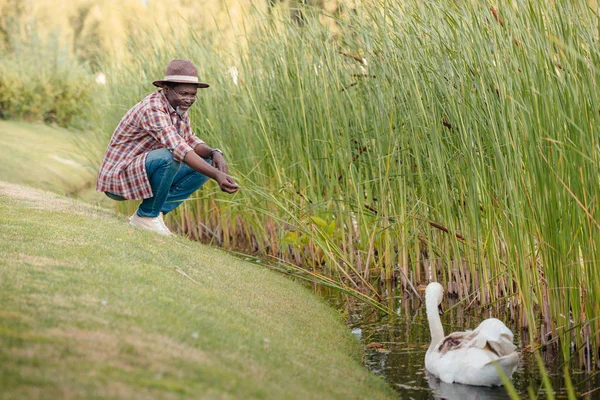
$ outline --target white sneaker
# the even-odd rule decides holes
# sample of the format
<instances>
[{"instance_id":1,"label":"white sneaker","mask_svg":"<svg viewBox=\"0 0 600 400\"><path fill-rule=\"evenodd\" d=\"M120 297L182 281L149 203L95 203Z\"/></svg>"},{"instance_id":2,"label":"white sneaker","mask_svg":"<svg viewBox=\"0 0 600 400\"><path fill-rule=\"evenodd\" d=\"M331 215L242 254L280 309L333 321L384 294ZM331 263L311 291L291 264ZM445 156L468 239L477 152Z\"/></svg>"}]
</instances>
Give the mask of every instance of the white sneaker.
<instances>
[{"instance_id":1,"label":"white sneaker","mask_svg":"<svg viewBox=\"0 0 600 400\"><path fill-rule=\"evenodd\" d=\"M161 212L160 212L158 217L163 228L163 230L164 230L170 234L172 234L172 233L166 225L164 221L164 214Z\"/></svg>"},{"instance_id":2,"label":"white sneaker","mask_svg":"<svg viewBox=\"0 0 600 400\"><path fill-rule=\"evenodd\" d=\"M144 229L152 231L165 236L173 235L164 224L161 217L153 217L155 218L147 217L142 217L137 215L136 211L129 219L131 225Z\"/></svg>"}]
</instances>

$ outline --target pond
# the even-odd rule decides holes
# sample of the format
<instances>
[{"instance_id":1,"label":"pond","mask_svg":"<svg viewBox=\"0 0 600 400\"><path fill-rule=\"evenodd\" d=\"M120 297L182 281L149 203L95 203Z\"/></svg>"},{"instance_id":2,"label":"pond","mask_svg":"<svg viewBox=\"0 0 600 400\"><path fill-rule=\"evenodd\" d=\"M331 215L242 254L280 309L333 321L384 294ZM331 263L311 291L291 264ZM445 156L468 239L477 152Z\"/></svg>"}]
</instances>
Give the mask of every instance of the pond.
<instances>
[{"instance_id":1,"label":"pond","mask_svg":"<svg viewBox=\"0 0 600 400\"><path fill-rule=\"evenodd\" d=\"M383 377L399 394L399 398L408 399L458 399L462 400L475 399L510 399L507 391L502 387L487 388L455 384L447 384L428 374L424 368L424 358L431 339L424 307L416 296L404 296L400 293L392 293L386 302L396 310L396 315L389 316L348 296L343 296L328 289L315 288L316 292L325 298L336 307L347 311L347 323L351 332L362 342L364 349L364 362L367 368L375 374ZM515 335L515 343L521 352L521 361L513 376L513 383L521 398L529 398L531 389L535 398L546 399L546 394L542 382L542 377L534 355L527 350L527 332L519 329L514 317L510 312L457 304L456 300L448 299L442 304L447 311L441 317L445 333L475 328L484 318L495 317L502 319ZM567 398L561 356L553 349L548 349L542 352L542 357L557 398ZM600 373L588 374L571 369L571 378L578 398L600 399Z\"/></svg>"},{"instance_id":2,"label":"pond","mask_svg":"<svg viewBox=\"0 0 600 400\"><path fill-rule=\"evenodd\" d=\"M362 343L364 351L363 362L370 371L386 380L398 393L400 399L429 400L498 400L511 399L505 387L480 387L445 383L430 375L424 368L424 357L431 340L424 304L416 295L408 295L402 289L395 287L380 288L386 295L384 302L389 309L396 310L393 315L386 314L365 303L338 291L312 283L308 284L316 294L323 298L334 307L347 315L346 321L351 333ZM534 354L530 350L527 331L521 328L520 317L514 309L505 308L499 303L492 307L481 307L474 304L462 303L455 299L446 297L442 303L443 309L447 310L441 318L445 334L473 329L484 319L493 317L501 319L514 334L514 342L521 354L521 360L511 380L521 398L547 399L547 395L543 383L543 379ZM549 347L541 351L541 356L556 398L568 399L567 388L563 372L564 362L557 348ZM586 373L572 363L570 371L572 384L577 398L586 399L600 399L600 372ZM236 257L266 267L269 263L254 257L232 252ZM303 279L298 283L307 284Z\"/></svg>"}]
</instances>

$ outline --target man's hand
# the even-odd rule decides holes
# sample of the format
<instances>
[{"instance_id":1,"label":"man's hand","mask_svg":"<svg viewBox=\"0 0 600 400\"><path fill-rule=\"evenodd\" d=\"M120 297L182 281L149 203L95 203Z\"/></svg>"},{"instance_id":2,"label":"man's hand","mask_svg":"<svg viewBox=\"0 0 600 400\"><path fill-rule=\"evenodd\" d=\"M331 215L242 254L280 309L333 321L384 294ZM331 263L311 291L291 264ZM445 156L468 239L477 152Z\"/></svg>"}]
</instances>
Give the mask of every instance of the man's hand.
<instances>
[{"instance_id":1,"label":"man's hand","mask_svg":"<svg viewBox=\"0 0 600 400\"><path fill-rule=\"evenodd\" d=\"M226 192L231 194L236 192L240 186L235 183L235 182L232 177L228 175L225 173L220 173L215 180L219 185L222 191ZM214 158L213 161L214 163Z\"/></svg>"},{"instance_id":2,"label":"man's hand","mask_svg":"<svg viewBox=\"0 0 600 400\"><path fill-rule=\"evenodd\" d=\"M212 166L222 172L226 174L228 174L228 167L223 155L216 151L212 153Z\"/></svg>"},{"instance_id":3,"label":"man's hand","mask_svg":"<svg viewBox=\"0 0 600 400\"><path fill-rule=\"evenodd\" d=\"M212 166L200 157L196 151L188 151L183 161L194 170L203 174L216 181L219 185L222 191L229 193L235 193L239 187L235 182L232 177L227 174L227 166L222 155L217 152L213 152L213 159ZM206 145L202 144L195 147L200 150L205 158L208 158L205 153L211 151Z\"/></svg>"}]
</instances>

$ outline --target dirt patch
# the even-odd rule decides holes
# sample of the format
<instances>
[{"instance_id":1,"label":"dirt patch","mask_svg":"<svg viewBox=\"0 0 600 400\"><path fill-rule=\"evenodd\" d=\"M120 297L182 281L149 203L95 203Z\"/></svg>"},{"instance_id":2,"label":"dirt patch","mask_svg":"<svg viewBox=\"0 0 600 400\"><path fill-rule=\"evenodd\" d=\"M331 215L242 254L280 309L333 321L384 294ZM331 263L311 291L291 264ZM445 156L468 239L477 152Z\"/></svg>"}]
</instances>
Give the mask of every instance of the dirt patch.
<instances>
[{"instance_id":1,"label":"dirt patch","mask_svg":"<svg viewBox=\"0 0 600 400\"><path fill-rule=\"evenodd\" d=\"M64 158L54 154L53 154L48 157L63 164L76 168L83 168L83 165L73 160Z\"/></svg>"},{"instance_id":2,"label":"dirt patch","mask_svg":"<svg viewBox=\"0 0 600 400\"><path fill-rule=\"evenodd\" d=\"M104 215L112 215L109 211L101 209L59 196L53 193L43 191L25 186L0 181L0 197L7 197L22 200L28 203L31 208L49 210L61 211L77 215L93 216Z\"/></svg>"},{"instance_id":3,"label":"dirt patch","mask_svg":"<svg viewBox=\"0 0 600 400\"><path fill-rule=\"evenodd\" d=\"M154 334L136 330L125 332L92 331L73 328L60 329L56 328L48 331L49 335L58 338L67 339L72 350L76 353L84 356L89 361L112 365L128 371L133 367L142 364L148 369L158 371L174 368L182 360L201 364L212 363L209 355L199 349L176 342L167 336Z\"/></svg>"},{"instance_id":4,"label":"dirt patch","mask_svg":"<svg viewBox=\"0 0 600 400\"><path fill-rule=\"evenodd\" d=\"M0 181L0 196L4 196L9 197L26 200L37 201L42 201L47 200L55 195L50 194L28 187L9 183Z\"/></svg>"},{"instance_id":5,"label":"dirt patch","mask_svg":"<svg viewBox=\"0 0 600 400\"><path fill-rule=\"evenodd\" d=\"M8 259L12 259L18 262L28 264L39 267L53 266L62 265L65 263L64 262L54 259L47 257L31 255L20 253L9 253L7 256Z\"/></svg>"}]
</instances>

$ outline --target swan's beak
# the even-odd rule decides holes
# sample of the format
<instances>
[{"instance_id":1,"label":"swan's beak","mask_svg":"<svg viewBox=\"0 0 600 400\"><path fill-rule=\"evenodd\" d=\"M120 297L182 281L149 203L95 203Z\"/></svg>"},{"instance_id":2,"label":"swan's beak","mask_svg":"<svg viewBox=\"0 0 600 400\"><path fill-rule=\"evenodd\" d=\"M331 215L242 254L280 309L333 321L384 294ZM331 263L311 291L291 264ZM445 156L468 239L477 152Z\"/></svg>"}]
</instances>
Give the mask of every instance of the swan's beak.
<instances>
[{"instance_id":1,"label":"swan's beak","mask_svg":"<svg viewBox=\"0 0 600 400\"><path fill-rule=\"evenodd\" d=\"M444 311L442 305L440 304L439 303L438 308L439 315L443 315Z\"/></svg>"}]
</instances>

